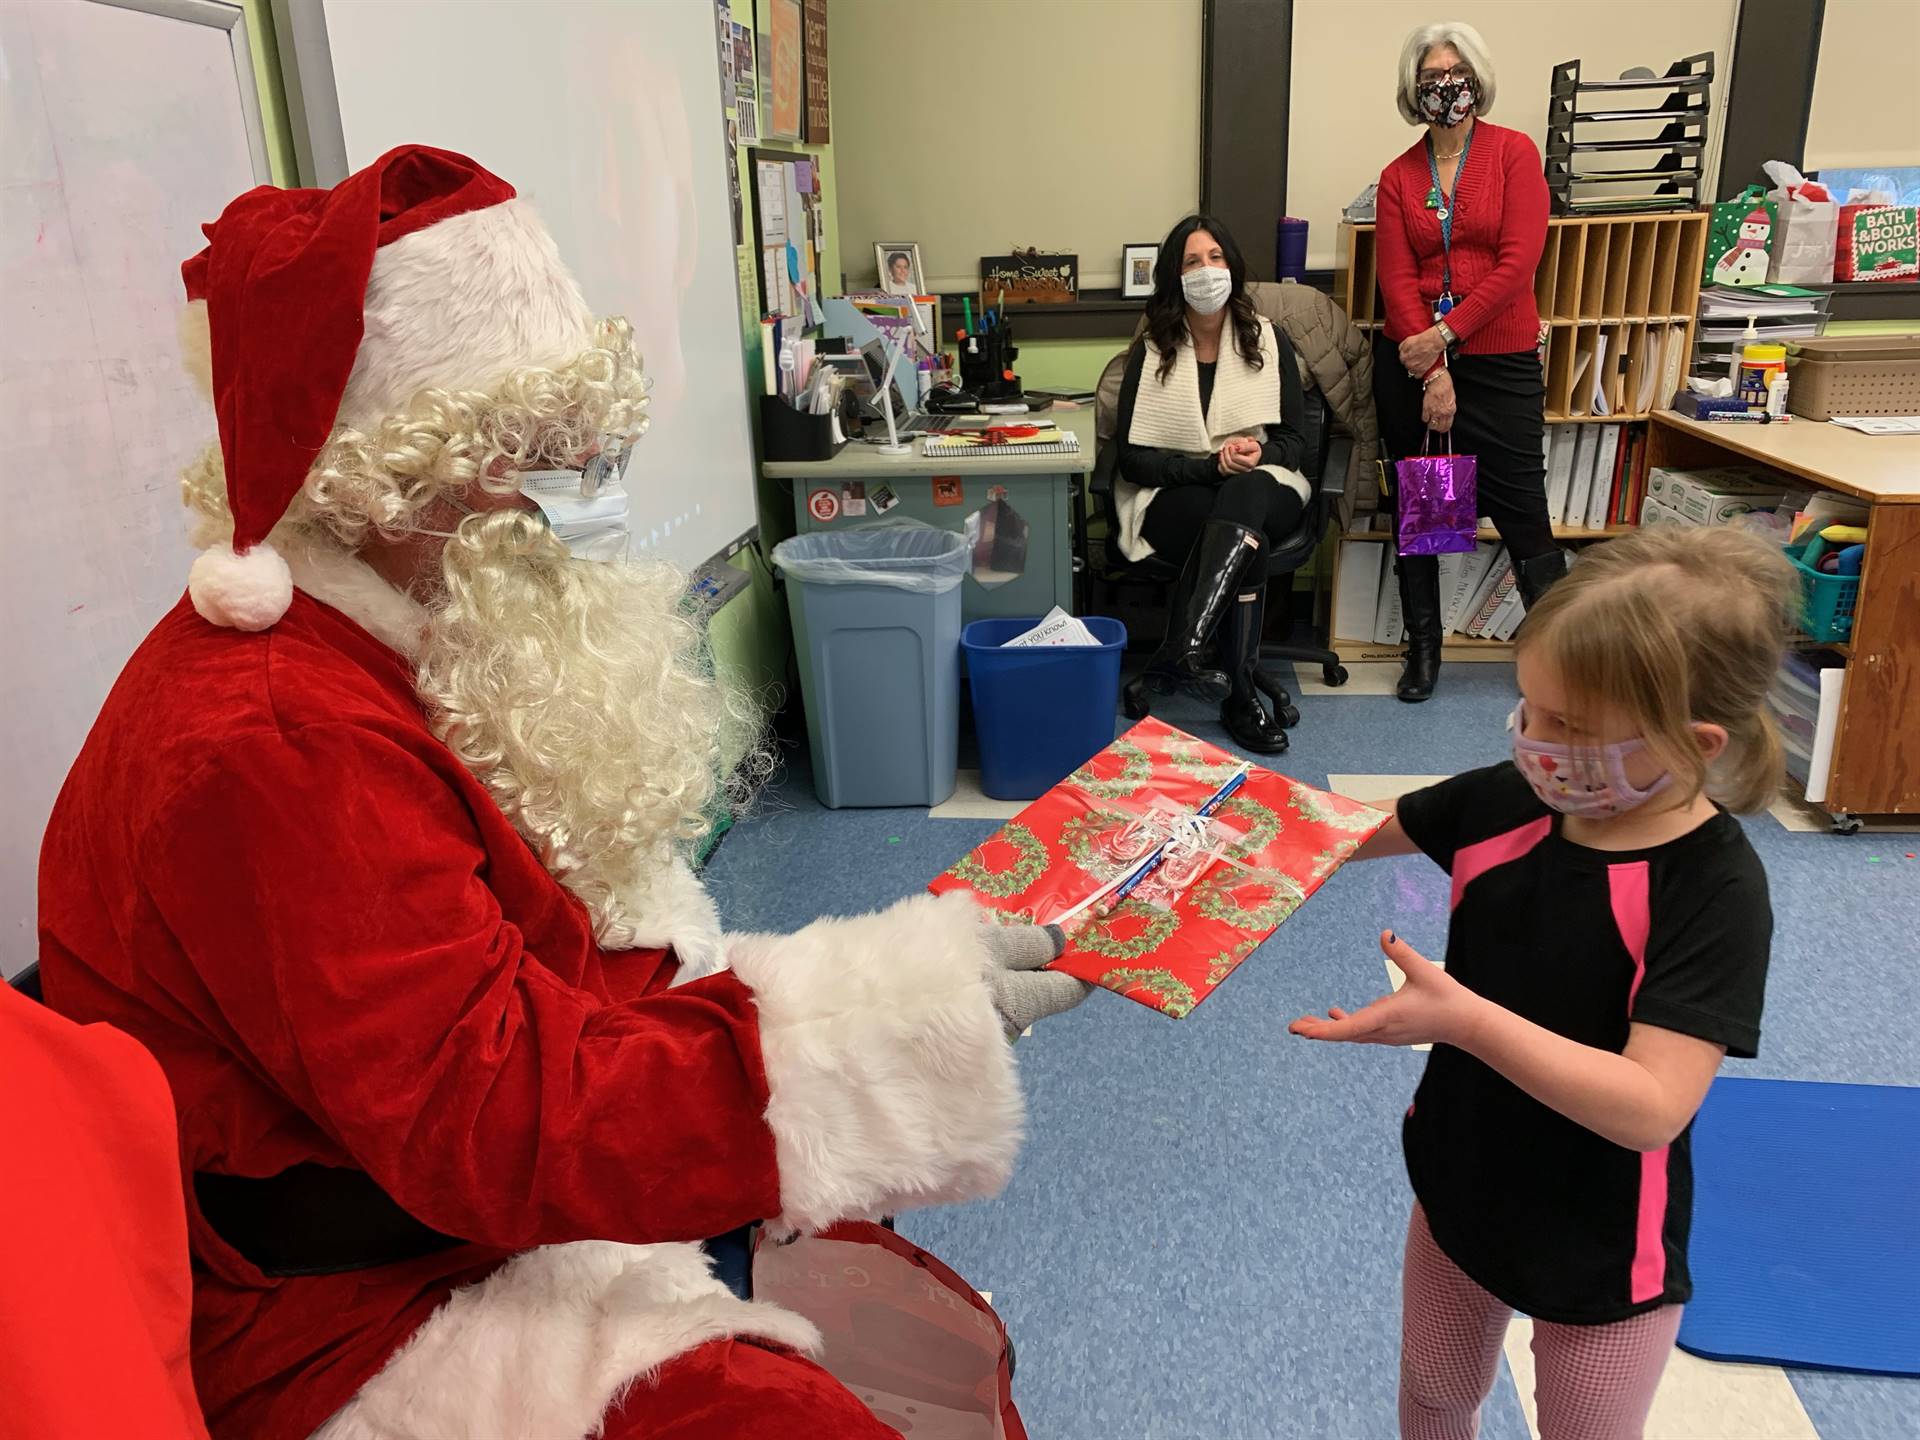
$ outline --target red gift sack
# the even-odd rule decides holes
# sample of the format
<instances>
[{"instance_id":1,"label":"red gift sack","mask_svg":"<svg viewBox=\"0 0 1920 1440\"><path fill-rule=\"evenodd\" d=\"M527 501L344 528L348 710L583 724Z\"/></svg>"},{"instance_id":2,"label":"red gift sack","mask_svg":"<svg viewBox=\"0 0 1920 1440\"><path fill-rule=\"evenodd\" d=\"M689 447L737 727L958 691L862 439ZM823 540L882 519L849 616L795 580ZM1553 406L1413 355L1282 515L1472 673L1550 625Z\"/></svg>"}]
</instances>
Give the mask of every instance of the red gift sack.
<instances>
[{"instance_id":1,"label":"red gift sack","mask_svg":"<svg viewBox=\"0 0 1920 1440\"><path fill-rule=\"evenodd\" d=\"M987 1300L940 1260L894 1232L872 1222L846 1222L784 1244L759 1234L753 1265L753 1297L801 1314L820 1328L825 1344L817 1362L864 1402L877 1420L917 1440L1026 1440L1026 1431L1011 1398L1010 1356L1006 1328Z\"/></svg>"}]
</instances>

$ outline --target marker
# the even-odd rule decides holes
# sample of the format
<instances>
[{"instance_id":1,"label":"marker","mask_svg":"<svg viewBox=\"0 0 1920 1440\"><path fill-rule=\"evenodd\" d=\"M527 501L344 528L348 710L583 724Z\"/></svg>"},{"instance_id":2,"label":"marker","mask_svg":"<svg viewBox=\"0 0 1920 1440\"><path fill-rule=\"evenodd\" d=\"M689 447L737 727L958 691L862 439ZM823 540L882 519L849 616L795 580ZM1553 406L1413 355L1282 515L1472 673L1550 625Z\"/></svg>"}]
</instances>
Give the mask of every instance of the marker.
<instances>
[{"instance_id":1,"label":"marker","mask_svg":"<svg viewBox=\"0 0 1920 1440\"><path fill-rule=\"evenodd\" d=\"M963 296L963 309L965 321L965 330L969 333L974 332L974 324L970 296Z\"/></svg>"}]
</instances>

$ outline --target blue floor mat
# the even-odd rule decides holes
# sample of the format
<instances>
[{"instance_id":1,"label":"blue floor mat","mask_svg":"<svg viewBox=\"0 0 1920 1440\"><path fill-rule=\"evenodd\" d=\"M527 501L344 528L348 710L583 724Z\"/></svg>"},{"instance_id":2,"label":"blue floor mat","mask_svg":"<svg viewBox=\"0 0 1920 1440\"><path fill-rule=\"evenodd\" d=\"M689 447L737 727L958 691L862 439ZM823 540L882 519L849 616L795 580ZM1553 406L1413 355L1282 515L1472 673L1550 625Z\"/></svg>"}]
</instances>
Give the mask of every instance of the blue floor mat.
<instances>
[{"instance_id":1,"label":"blue floor mat","mask_svg":"<svg viewBox=\"0 0 1920 1440\"><path fill-rule=\"evenodd\" d=\"M1696 1188L1690 1257L1695 1290L1678 1335L1681 1348L1710 1359L1897 1375L1920 1375L1920 1160L1920 1088L1723 1078L1716 1081L1695 1123L1693 1145Z\"/></svg>"}]
</instances>

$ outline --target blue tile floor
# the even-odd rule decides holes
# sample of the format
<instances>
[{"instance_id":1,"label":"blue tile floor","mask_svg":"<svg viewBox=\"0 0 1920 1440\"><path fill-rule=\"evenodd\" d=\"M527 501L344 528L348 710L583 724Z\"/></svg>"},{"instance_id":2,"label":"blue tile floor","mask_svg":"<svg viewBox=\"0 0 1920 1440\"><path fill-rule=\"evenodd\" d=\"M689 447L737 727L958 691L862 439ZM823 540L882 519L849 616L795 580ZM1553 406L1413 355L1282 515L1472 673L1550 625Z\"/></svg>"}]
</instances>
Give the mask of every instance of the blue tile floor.
<instances>
[{"instance_id":1,"label":"blue tile floor","mask_svg":"<svg viewBox=\"0 0 1920 1440\"><path fill-rule=\"evenodd\" d=\"M1245 1440L1273 1436L1388 1437L1395 1433L1399 1252L1409 1202L1396 1131L1425 1056L1399 1050L1315 1046L1288 1036L1285 1025L1303 1011L1373 998L1386 984L1375 936L1390 925L1430 955L1442 952L1447 912L1445 877L1417 858L1345 867L1194 1015L1179 1023L1107 993L1040 1027L1019 1047L1032 1133L1013 1183L997 1201L901 1217L901 1228L993 1297L1020 1347L1016 1395L1035 1440ZM1920 920L1920 836L1795 834L1764 814L1747 822L1771 878L1777 927L1761 1059L1728 1066L1731 1074L1920 1085L1920 977L1915 936ZM909 895L997 826L993 820L929 819L923 810L826 812L813 799L802 745L784 782L717 852L708 875L729 929L792 929L822 914L860 912ZM1514 683L1508 664L1450 665L1432 703L1405 707L1388 695L1302 695L1293 749L1273 767L1314 785L1334 774L1445 774L1503 758ZM1920 1382L1791 1372L1804 1419L1777 1432L1833 1440L1909 1440L1920 1432ZM1488 1405L1482 1432L1493 1440L1528 1440L1529 1424L1505 1375ZM1174 699L1155 713L1216 743L1229 744L1211 707ZM1718 1440L1720 1430L1691 1428L1649 1440ZM1725 1440L1756 1440L1761 1431L1724 1422Z\"/></svg>"}]
</instances>

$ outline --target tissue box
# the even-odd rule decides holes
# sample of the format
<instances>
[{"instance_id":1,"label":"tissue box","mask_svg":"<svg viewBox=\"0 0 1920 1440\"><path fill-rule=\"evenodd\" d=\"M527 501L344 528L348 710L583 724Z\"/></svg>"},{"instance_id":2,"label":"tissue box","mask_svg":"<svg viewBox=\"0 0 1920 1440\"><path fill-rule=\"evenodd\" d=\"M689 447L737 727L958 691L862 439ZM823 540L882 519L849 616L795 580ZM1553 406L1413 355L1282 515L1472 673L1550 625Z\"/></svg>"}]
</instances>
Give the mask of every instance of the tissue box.
<instances>
[{"instance_id":1,"label":"tissue box","mask_svg":"<svg viewBox=\"0 0 1920 1440\"><path fill-rule=\"evenodd\" d=\"M1667 505L1649 495L1643 502L1638 522L1643 528L1665 525L1694 526L1698 524L1678 510Z\"/></svg>"},{"instance_id":2,"label":"tissue box","mask_svg":"<svg viewBox=\"0 0 1920 1440\"><path fill-rule=\"evenodd\" d=\"M1738 467L1719 467L1691 470L1660 467L1650 471L1647 498L1679 514L1690 523L1701 525L1722 525L1754 510L1773 510L1784 496L1784 487L1751 470Z\"/></svg>"},{"instance_id":3,"label":"tissue box","mask_svg":"<svg viewBox=\"0 0 1920 1440\"><path fill-rule=\"evenodd\" d=\"M1834 274L1836 281L1909 280L1920 274L1920 207L1858 204L1840 206Z\"/></svg>"}]
</instances>

